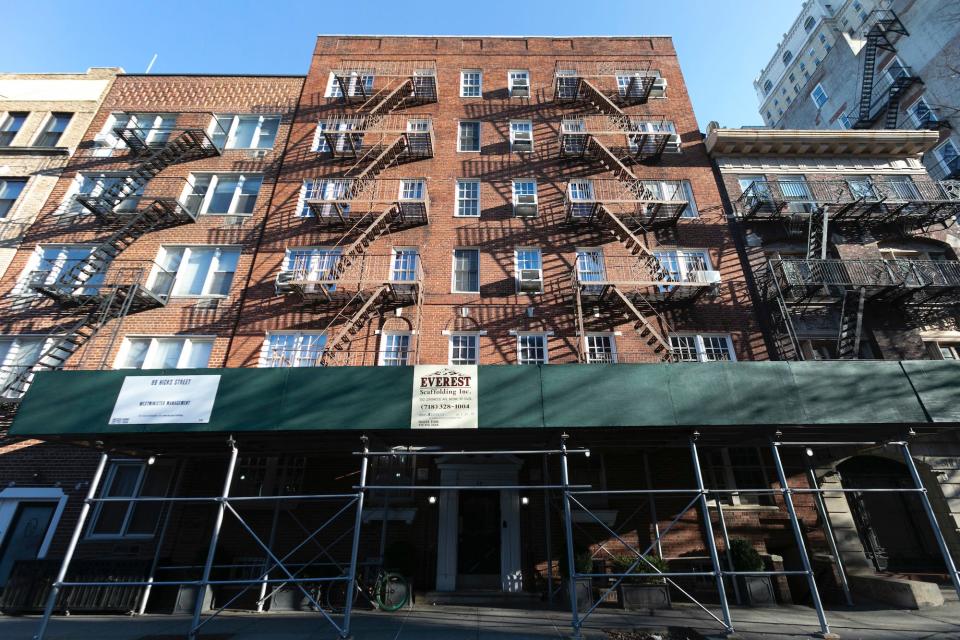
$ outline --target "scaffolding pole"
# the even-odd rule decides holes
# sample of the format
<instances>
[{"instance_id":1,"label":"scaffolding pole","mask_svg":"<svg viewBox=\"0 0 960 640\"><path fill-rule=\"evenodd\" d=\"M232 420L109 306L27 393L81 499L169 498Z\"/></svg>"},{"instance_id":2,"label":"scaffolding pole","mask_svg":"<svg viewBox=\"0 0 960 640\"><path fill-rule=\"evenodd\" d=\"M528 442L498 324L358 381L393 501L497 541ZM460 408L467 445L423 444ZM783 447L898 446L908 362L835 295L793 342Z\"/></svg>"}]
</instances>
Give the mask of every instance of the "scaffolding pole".
<instances>
[{"instance_id":1,"label":"scaffolding pole","mask_svg":"<svg viewBox=\"0 0 960 640\"><path fill-rule=\"evenodd\" d=\"M101 455L79 515L78 520L68 545L57 576L51 587L38 631L34 637L35 640L44 640L49 621L55 607L57 598L65 578L77 546L97 490L103 475L109 455L104 451Z\"/></svg>"},{"instance_id":2,"label":"scaffolding pole","mask_svg":"<svg viewBox=\"0 0 960 640\"><path fill-rule=\"evenodd\" d=\"M718 517L718 523L721 529L721 534L723 538L725 547L725 556L729 571L732 573L736 571L733 559L729 536L725 518L722 507L721 498L720 494L715 494L714 496ZM731 580L734 592L735 600L738 605L742 605L742 597L737 579L734 576Z\"/></svg>"},{"instance_id":3,"label":"scaffolding pole","mask_svg":"<svg viewBox=\"0 0 960 640\"><path fill-rule=\"evenodd\" d=\"M779 452L778 443L771 438L770 443L771 452L781 489L795 539L798 552L806 574L812 600L817 613L820 626L820 636L824 638L836 638L837 636L831 633L822 604L812 567L803 537L803 533L795 509L792 498L792 491L789 486L786 475Z\"/></svg>"},{"instance_id":4,"label":"scaffolding pole","mask_svg":"<svg viewBox=\"0 0 960 640\"><path fill-rule=\"evenodd\" d=\"M167 506L166 510L158 537L148 577L148 582L154 582L167 531L169 527L173 509L174 503L170 502ZM137 613L141 615L145 614L153 586L148 584L145 588ZM173 490L175 496L178 492L181 485L186 464L181 462L177 467L176 476L176 480Z\"/></svg>"},{"instance_id":5,"label":"scaffolding pole","mask_svg":"<svg viewBox=\"0 0 960 640\"><path fill-rule=\"evenodd\" d=\"M369 462L368 452L369 454L368 439L365 435L361 437L363 455L361 463L359 486L357 490L355 521L353 532L352 546L345 602L343 627L340 636L345 639L350 638L350 632L353 598L354 591L357 589L356 574L357 559L358 555L363 514L364 499L366 488L366 481Z\"/></svg>"},{"instance_id":6,"label":"scaffolding pole","mask_svg":"<svg viewBox=\"0 0 960 640\"><path fill-rule=\"evenodd\" d=\"M823 494L819 491L820 487L816 476L816 472L808 460L808 478L812 489L819 490L814 495L817 508L820 514L826 536L832 553L834 557L846 601L849 606L853 606L853 601L845 568L838 549L830 517L823 499Z\"/></svg>"},{"instance_id":7,"label":"scaffolding pole","mask_svg":"<svg viewBox=\"0 0 960 640\"><path fill-rule=\"evenodd\" d=\"M571 509L570 504L569 483L569 474L566 443L569 437L567 434L561 434L561 448L560 446L561 483L564 488L563 503L568 574L568 584L571 613L572 639L581 639L581 621L579 617L576 588L576 573Z\"/></svg>"}]
</instances>

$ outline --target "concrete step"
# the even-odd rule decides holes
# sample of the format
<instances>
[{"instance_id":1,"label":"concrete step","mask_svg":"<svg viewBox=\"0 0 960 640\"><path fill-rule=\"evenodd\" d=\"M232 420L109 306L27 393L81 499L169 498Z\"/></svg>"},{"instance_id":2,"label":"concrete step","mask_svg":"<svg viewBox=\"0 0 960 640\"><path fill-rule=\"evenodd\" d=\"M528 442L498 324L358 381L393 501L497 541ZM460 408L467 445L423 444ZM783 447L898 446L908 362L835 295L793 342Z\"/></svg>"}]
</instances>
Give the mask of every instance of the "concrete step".
<instances>
[{"instance_id":1,"label":"concrete step","mask_svg":"<svg viewBox=\"0 0 960 640\"><path fill-rule=\"evenodd\" d=\"M497 590L475 589L477 590L461 590L453 592L446 592L432 591L417 595L416 600L417 604L435 605L476 606L507 608L522 608L535 607L541 600L541 594L524 592L516 593L508 593Z\"/></svg>"}]
</instances>

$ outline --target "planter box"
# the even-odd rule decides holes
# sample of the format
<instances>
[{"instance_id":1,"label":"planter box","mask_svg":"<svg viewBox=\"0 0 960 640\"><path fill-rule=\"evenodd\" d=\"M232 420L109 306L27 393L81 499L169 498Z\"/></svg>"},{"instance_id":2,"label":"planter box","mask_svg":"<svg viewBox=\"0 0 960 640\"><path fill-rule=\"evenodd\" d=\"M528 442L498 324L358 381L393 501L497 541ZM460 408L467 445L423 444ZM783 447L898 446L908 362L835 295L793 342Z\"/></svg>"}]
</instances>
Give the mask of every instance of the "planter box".
<instances>
[{"instance_id":1,"label":"planter box","mask_svg":"<svg viewBox=\"0 0 960 640\"><path fill-rule=\"evenodd\" d=\"M620 584L618 588L621 606L625 609L632 610L670 609L671 605L669 586L665 584Z\"/></svg>"},{"instance_id":2,"label":"planter box","mask_svg":"<svg viewBox=\"0 0 960 640\"><path fill-rule=\"evenodd\" d=\"M592 606L594 601L592 583L592 578L577 578L575 582L575 587L577 599L578 611L584 612ZM569 595L569 583L565 581L565 593Z\"/></svg>"},{"instance_id":3,"label":"planter box","mask_svg":"<svg viewBox=\"0 0 960 640\"><path fill-rule=\"evenodd\" d=\"M313 611L313 606L310 601L299 588L286 586L280 589L269 601L269 611Z\"/></svg>"},{"instance_id":4,"label":"planter box","mask_svg":"<svg viewBox=\"0 0 960 640\"><path fill-rule=\"evenodd\" d=\"M741 594L747 604L754 607L776 606L777 604L773 582L770 576L737 576L738 584Z\"/></svg>"}]
</instances>

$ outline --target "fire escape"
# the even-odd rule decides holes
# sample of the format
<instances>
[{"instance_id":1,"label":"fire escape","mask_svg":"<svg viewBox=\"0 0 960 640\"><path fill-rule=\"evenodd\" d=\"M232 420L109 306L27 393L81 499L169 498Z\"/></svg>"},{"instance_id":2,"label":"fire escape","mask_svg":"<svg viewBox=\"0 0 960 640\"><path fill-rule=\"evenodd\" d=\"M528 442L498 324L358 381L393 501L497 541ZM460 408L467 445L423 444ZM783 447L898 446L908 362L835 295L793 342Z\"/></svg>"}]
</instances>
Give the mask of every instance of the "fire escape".
<instances>
[{"instance_id":1,"label":"fire escape","mask_svg":"<svg viewBox=\"0 0 960 640\"><path fill-rule=\"evenodd\" d=\"M674 361L672 349L666 334L670 329L661 311L673 305L690 302L716 286L718 273L706 271L682 275L665 268L643 238L647 232L674 226L689 205L678 182L669 194L657 193L634 174L630 165L656 163L668 148L679 149L679 138L662 118L644 119L624 113L623 107L645 103L653 96L663 96L667 83L646 65L621 62L584 62L558 61L555 75L555 100L560 103L586 103L599 114L585 114L564 118L560 128L560 158L600 164L613 178L570 181L565 198L568 223L592 226L615 237L629 252L631 257L580 256L571 276L579 337L580 362L587 361L584 345L586 331L584 311L589 305L599 317L602 308L611 313L623 313L632 320L637 333L663 362Z\"/></svg>"},{"instance_id":2,"label":"fire escape","mask_svg":"<svg viewBox=\"0 0 960 640\"><path fill-rule=\"evenodd\" d=\"M878 78L877 59L880 50L896 54L894 44L900 36L910 36L895 12L891 10L874 10L870 17L873 23L865 35L866 41L863 51L863 64L857 118L852 127L859 129L871 129L881 115L885 114L884 129L896 129L900 103L907 90L916 83L921 82L920 78L911 74L909 69L898 65L891 65L884 74Z\"/></svg>"},{"instance_id":3,"label":"fire escape","mask_svg":"<svg viewBox=\"0 0 960 640\"><path fill-rule=\"evenodd\" d=\"M327 341L315 364L323 366L365 364L364 353L350 353L351 342L376 314L411 305L415 307L415 335L419 335L423 294L422 267L418 253L398 252L388 256L369 253L372 244L386 234L429 223L429 197L425 180L418 178L381 178L381 174L390 167L434 157L434 137L431 117L417 114L405 115L394 111L437 101L435 62L345 62L332 73L343 103L358 108L352 115L329 118L319 123L318 138L323 138L322 152L330 162L349 163L349 167L334 177L325 176L306 181L303 201L320 227L338 235L339 239L320 256L305 257L277 275L277 293L293 294L306 303L335 305L340 308L326 328ZM415 340L414 361L419 350L419 340Z\"/></svg>"},{"instance_id":4,"label":"fire escape","mask_svg":"<svg viewBox=\"0 0 960 640\"><path fill-rule=\"evenodd\" d=\"M28 275L26 289L51 300L75 317L62 332L53 333L35 365L24 369L11 378L0 391L4 402L17 401L29 385L35 371L62 368L69 357L94 337L112 320L116 320L110 344L114 345L125 317L129 314L166 305L166 292L151 291L147 286L147 279L161 269L156 265L117 259L136 239L151 231L196 221L196 212L179 198L170 196L171 187L187 194L186 180L155 178L159 173L172 165L219 155L222 151L206 131L213 116L205 113L206 123L158 128L119 127L113 132L127 150L126 159L134 165L123 177L97 193L76 196L76 203L94 214L101 223L115 227L108 237L98 244L82 259L59 265L42 264Z\"/></svg>"},{"instance_id":5,"label":"fire escape","mask_svg":"<svg viewBox=\"0 0 960 640\"><path fill-rule=\"evenodd\" d=\"M925 180L851 180L811 181L801 180L755 181L743 192L734 205L736 216L748 221L784 225L789 235L806 235L806 254L802 257L782 257L768 261L764 285L782 359L804 359L798 336L806 328L834 327L834 357L851 360L859 357L865 314L882 305L893 306L915 313L934 313L960 303L960 262L950 260L890 259L847 260L827 258L829 230L835 228L856 233L869 232L874 238L895 237L950 226L960 212L960 183Z\"/></svg>"}]
</instances>

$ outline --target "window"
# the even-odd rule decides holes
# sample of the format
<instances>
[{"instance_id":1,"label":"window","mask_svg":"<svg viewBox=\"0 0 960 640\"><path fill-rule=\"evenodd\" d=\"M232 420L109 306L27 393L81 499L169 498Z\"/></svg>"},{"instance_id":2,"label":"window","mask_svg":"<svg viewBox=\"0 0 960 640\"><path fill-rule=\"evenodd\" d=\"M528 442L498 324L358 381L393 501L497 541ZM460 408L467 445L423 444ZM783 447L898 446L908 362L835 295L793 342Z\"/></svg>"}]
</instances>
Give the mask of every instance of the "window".
<instances>
[{"instance_id":1,"label":"window","mask_svg":"<svg viewBox=\"0 0 960 640\"><path fill-rule=\"evenodd\" d=\"M937 179L944 179L960 170L960 155L956 146L953 141L948 139L942 144L934 149L934 155L937 160L936 166L932 168L930 172L933 177Z\"/></svg>"},{"instance_id":2,"label":"window","mask_svg":"<svg viewBox=\"0 0 960 640\"><path fill-rule=\"evenodd\" d=\"M318 213L323 217L348 217L350 210L350 205L346 200L351 181L347 179L331 179L329 180L305 180L301 191L300 200L297 211L299 217L312 217ZM312 207L310 201L323 201L315 202Z\"/></svg>"},{"instance_id":3,"label":"window","mask_svg":"<svg viewBox=\"0 0 960 640\"><path fill-rule=\"evenodd\" d=\"M117 135L117 130L128 130L144 144L151 146L162 146L168 141L176 121L177 114L169 113L115 113L109 117L102 131L95 138L95 143L102 149L98 155L107 155L115 148L125 148L126 144L122 138Z\"/></svg>"},{"instance_id":4,"label":"window","mask_svg":"<svg viewBox=\"0 0 960 640\"><path fill-rule=\"evenodd\" d=\"M819 83L818 83L810 94L810 96L813 101L818 109L819 109L824 105L828 98L827 94Z\"/></svg>"},{"instance_id":5,"label":"window","mask_svg":"<svg viewBox=\"0 0 960 640\"><path fill-rule=\"evenodd\" d=\"M677 135L675 125L672 121L662 120L664 121L634 121L634 127L636 131L660 133L668 133L672 134L668 139L664 151L671 153L680 153L680 137ZM629 151L635 154L641 150L638 146L642 136L627 135Z\"/></svg>"},{"instance_id":6,"label":"window","mask_svg":"<svg viewBox=\"0 0 960 640\"><path fill-rule=\"evenodd\" d=\"M87 245L38 245L31 255L14 291L14 295L29 296L36 295L30 284L55 285L76 266L90 257L94 247ZM77 289L73 293L77 295L95 293L95 287L102 283L105 270L110 261L100 261L98 273L83 276L82 281L79 277L70 282L64 282L60 284L76 285Z\"/></svg>"},{"instance_id":7,"label":"window","mask_svg":"<svg viewBox=\"0 0 960 640\"><path fill-rule=\"evenodd\" d=\"M596 204L593 194L593 185L591 180L574 180L569 182L568 187L568 196L570 204L570 215L575 218L580 217L588 218L592 216Z\"/></svg>"},{"instance_id":8,"label":"window","mask_svg":"<svg viewBox=\"0 0 960 640\"><path fill-rule=\"evenodd\" d=\"M27 178L0 178L0 219L7 217L14 205L17 199L24 189L27 182Z\"/></svg>"},{"instance_id":9,"label":"window","mask_svg":"<svg viewBox=\"0 0 960 640\"><path fill-rule=\"evenodd\" d=\"M29 114L26 112L8 112L0 123L0 147L11 146L15 138Z\"/></svg>"},{"instance_id":10,"label":"window","mask_svg":"<svg viewBox=\"0 0 960 640\"><path fill-rule=\"evenodd\" d=\"M512 120L510 123L510 141L511 151L522 152L533 152L533 140L532 121L528 120Z\"/></svg>"},{"instance_id":11,"label":"window","mask_svg":"<svg viewBox=\"0 0 960 640\"><path fill-rule=\"evenodd\" d=\"M381 347L379 357L379 366L406 366L408 361L410 342L410 335L403 333L390 333L384 332L381 336Z\"/></svg>"},{"instance_id":12,"label":"window","mask_svg":"<svg viewBox=\"0 0 960 640\"><path fill-rule=\"evenodd\" d=\"M793 84L796 80L795 74L794 73L790 73L788 77L789 81Z\"/></svg>"},{"instance_id":13,"label":"window","mask_svg":"<svg viewBox=\"0 0 960 640\"><path fill-rule=\"evenodd\" d=\"M712 271L712 265L707 251L696 249L656 250L654 254L665 273L666 281L691 282L704 282L704 272Z\"/></svg>"},{"instance_id":14,"label":"window","mask_svg":"<svg viewBox=\"0 0 960 640\"><path fill-rule=\"evenodd\" d=\"M0 337L0 390L5 398L18 397L22 394L20 389L6 389L18 376L32 368L39 360L48 341L47 337L39 337L19 336L15 337Z\"/></svg>"},{"instance_id":15,"label":"window","mask_svg":"<svg viewBox=\"0 0 960 640\"><path fill-rule=\"evenodd\" d=\"M518 217L532 217L536 216L538 211L537 184L536 180L530 179L523 179L519 180L514 180L512 184L512 200L514 215Z\"/></svg>"},{"instance_id":16,"label":"window","mask_svg":"<svg viewBox=\"0 0 960 640\"><path fill-rule=\"evenodd\" d=\"M239 248L229 248L210 246L194 246L192 247L161 247L158 258L158 266L154 268L148 288L155 293L162 295L179 296L228 296L240 253Z\"/></svg>"},{"instance_id":17,"label":"window","mask_svg":"<svg viewBox=\"0 0 960 640\"><path fill-rule=\"evenodd\" d=\"M196 214L223 215L245 215L253 212L262 182L262 176L246 174L191 174L189 181L193 187L188 187L184 200L188 209Z\"/></svg>"},{"instance_id":18,"label":"window","mask_svg":"<svg viewBox=\"0 0 960 640\"><path fill-rule=\"evenodd\" d=\"M618 89L618 95L625 97L644 97L645 86L643 79L652 76L656 78L660 77L659 72L650 73L638 71L616 71L616 78ZM658 87L659 91L658 95L662 94L662 88Z\"/></svg>"},{"instance_id":19,"label":"window","mask_svg":"<svg viewBox=\"0 0 960 640\"><path fill-rule=\"evenodd\" d=\"M453 253L453 293L479 293L479 249L455 249Z\"/></svg>"},{"instance_id":20,"label":"window","mask_svg":"<svg viewBox=\"0 0 960 640\"><path fill-rule=\"evenodd\" d=\"M425 185L425 181L417 179L416 180L404 179L400 181L398 197L400 201L421 201L424 199Z\"/></svg>"},{"instance_id":21,"label":"window","mask_svg":"<svg viewBox=\"0 0 960 640\"><path fill-rule=\"evenodd\" d=\"M338 122L335 128L330 127L330 123L322 120L318 122L311 150L320 153L331 153L330 137L334 140L333 150L337 152L345 152L353 148L359 149L363 142L363 133L330 133L334 131L341 132L348 132L354 129L354 122L347 120Z\"/></svg>"},{"instance_id":22,"label":"window","mask_svg":"<svg viewBox=\"0 0 960 640\"><path fill-rule=\"evenodd\" d=\"M782 61L785 66L790 64L793 58L793 53L788 50L789 51L785 51L782 55Z\"/></svg>"},{"instance_id":23,"label":"window","mask_svg":"<svg viewBox=\"0 0 960 640\"><path fill-rule=\"evenodd\" d=\"M480 136L480 121L459 121L458 147L458 151L463 152L479 152L481 149Z\"/></svg>"},{"instance_id":24,"label":"window","mask_svg":"<svg viewBox=\"0 0 960 640\"><path fill-rule=\"evenodd\" d=\"M210 134L215 147L230 149L272 149L274 145L281 118L277 116L247 115L215 115L210 128Z\"/></svg>"},{"instance_id":25,"label":"window","mask_svg":"<svg viewBox=\"0 0 960 640\"><path fill-rule=\"evenodd\" d=\"M455 211L454 215L458 217L480 217L480 182L477 180L457 180L456 185L456 194Z\"/></svg>"},{"instance_id":26,"label":"window","mask_svg":"<svg viewBox=\"0 0 960 640\"><path fill-rule=\"evenodd\" d=\"M312 367L317 366L326 344L327 334L320 332L296 332L294 333L271 333L266 336L259 364L260 368L295 367Z\"/></svg>"},{"instance_id":27,"label":"window","mask_svg":"<svg viewBox=\"0 0 960 640\"><path fill-rule=\"evenodd\" d=\"M336 290L336 267L340 259L341 248L315 248L304 248L290 249L286 251L283 271L288 275L277 280L279 282L294 280L300 280L309 283L304 286L305 292L315 292L318 287L324 287L329 293Z\"/></svg>"},{"instance_id":28,"label":"window","mask_svg":"<svg viewBox=\"0 0 960 640\"><path fill-rule=\"evenodd\" d=\"M391 282L413 282L419 280L418 267L419 255L417 247L396 247L392 249L392 260L390 277Z\"/></svg>"},{"instance_id":29,"label":"window","mask_svg":"<svg viewBox=\"0 0 960 640\"><path fill-rule=\"evenodd\" d=\"M772 81L768 79L764 82L763 89L764 95L768 95L772 89L773 85Z\"/></svg>"},{"instance_id":30,"label":"window","mask_svg":"<svg viewBox=\"0 0 960 640\"><path fill-rule=\"evenodd\" d=\"M460 97L482 97L482 72L478 70L461 70L460 93Z\"/></svg>"},{"instance_id":31,"label":"window","mask_svg":"<svg viewBox=\"0 0 960 640\"><path fill-rule=\"evenodd\" d=\"M87 533L88 537L152 537L156 532L165 503L154 501L132 502L97 502ZM171 464L148 464L137 461L112 463L107 472L100 497L117 498L162 497L167 495L174 473L175 466Z\"/></svg>"},{"instance_id":32,"label":"window","mask_svg":"<svg viewBox=\"0 0 960 640\"><path fill-rule=\"evenodd\" d=\"M541 252L539 248L516 248L515 253L515 269L516 289L518 293L543 293L543 276Z\"/></svg>"},{"instance_id":33,"label":"window","mask_svg":"<svg viewBox=\"0 0 960 640\"><path fill-rule=\"evenodd\" d=\"M691 335L670 335L670 343L677 361L686 362L735 361L736 359L729 335L689 334Z\"/></svg>"},{"instance_id":34,"label":"window","mask_svg":"<svg viewBox=\"0 0 960 640\"><path fill-rule=\"evenodd\" d=\"M525 70L508 71L508 88L510 97L530 97L530 76L529 71Z\"/></svg>"},{"instance_id":35,"label":"window","mask_svg":"<svg viewBox=\"0 0 960 640\"><path fill-rule=\"evenodd\" d=\"M331 73L329 78L325 97L330 97L339 98L344 96L341 81L346 87L348 96L352 97L357 96L366 96L372 93L374 82L374 75L372 71L358 71L357 70L341 75L338 80L337 74Z\"/></svg>"},{"instance_id":36,"label":"window","mask_svg":"<svg viewBox=\"0 0 960 640\"><path fill-rule=\"evenodd\" d=\"M606 279L604 260L602 249L586 248L581 249L577 249L576 260L577 278L580 283L589 282L600 282ZM603 288L602 286L591 286L589 285L584 287L584 292L592 294L597 294L601 292Z\"/></svg>"},{"instance_id":37,"label":"window","mask_svg":"<svg viewBox=\"0 0 960 640\"><path fill-rule=\"evenodd\" d=\"M73 114L71 113L53 112L49 117L38 136L34 142L33 146L38 147L56 147L71 119Z\"/></svg>"},{"instance_id":38,"label":"window","mask_svg":"<svg viewBox=\"0 0 960 640\"><path fill-rule=\"evenodd\" d=\"M700 216L693 195L691 182L684 180L680 181L642 181L643 186L647 189L655 200L674 201L686 201L688 204L681 217L688 218L696 218Z\"/></svg>"},{"instance_id":39,"label":"window","mask_svg":"<svg viewBox=\"0 0 960 640\"><path fill-rule=\"evenodd\" d=\"M827 39L825 34L824 33L820 33L818 37L820 43L825 44Z\"/></svg>"},{"instance_id":40,"label":"window","mask_svg":"<svg viewBox=\"0 0 960 640\"><path fill-rule=\"evenodd\" d=\"M87 209L77 201L77 196L86 196L108 200L114 212L135 212L143 193L144 185L139 186L131 192L128 186L122 192L120 185L131 180L131 176L117 175L95 175L78 173L69 188L60 213L70 215L76 215L86 213ZM125 193L130 194L122 199L117 199L119 195Z\"/></svg>"},{"instance_id":41,"label":"window","mask_svg":"<svg viewBox=\"0 0 960 640\"><path fill-rule=\"evenodd\" d=\"M806 18L804 25L804 29L806 33L810 33L813 29L815 27L816 21L812 15Z\"/></svg>"},{"instance_id":42,"label":"window","mask_svg":"<svg viewBox=\"0 0 960 640\"><path fill-rule=\"evenodd\" d=\"M585 336L585 343L587 363L617 363L614 340L613 336L608 334L589 334Z\"/></svg>"},{"instance_id":43,"label":"window","mask_svg":"<svg viewBox=\"0 0 960 640\"><path fill-rule=\"evenodd\" d=\"M213 344L213 337L188 338L178 337L127 337L121 346L114 369L175 369L208 368Z\"/></svg>"},{"instance_id":44,"label":"window","mask_svg":"<svg viewBox=\"0 0 960 640\"><path fill-rule=\"evenodd\" d=\"M909 117L914 126L919 128L928 127L932 123L939 121L936 115L930 107L924 96L921 96L911 105L906 110Z\"/></svg>"},{"instance_id":45,"label":"window","mask_svg":"<svg viewBox=\"0 0 960 640\"><path fill-rule=\"evenodd\" d=\"M449 337L449 364L454 365L470 365L478 363L478 334L454 334Z\"/></svg>"},{"instance_id":46,"label":"window","mask_svg":"<svg viewBox=\"0 0 960 640\"><path fill-rule=\"evenodd\" d=\"M707 450L705 470L709 488L727 490L768 489L771 485L759 450L755 448L740 447ZM729 505L774 506L772 494L765 494L724 492L719 494L721 501Z\"/></svg>"},{"instance_id":47,"label":"window","mask_svg":"<svg viewBox=\"0 0 960 640\"><path fill-rule=\"evenodd\" d=\"M547 338L546 334L528 334L524 333L517 336L517 363L521 365L528 364L546 364L548 361L548 354L546 346Z\"/></svg>"},{"instance_id":48,"label":"window","mask_svg":"<svg viewBox=\"0 0 960 640\"><path fill-rule=\"evenodd\" d=\"M960 343L956 342L947 342L937 341L933 343L942 360L960 360Z\"/></svg>"}]
</instances>

